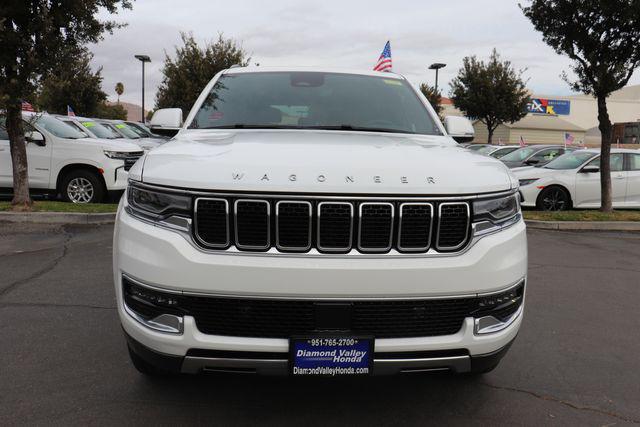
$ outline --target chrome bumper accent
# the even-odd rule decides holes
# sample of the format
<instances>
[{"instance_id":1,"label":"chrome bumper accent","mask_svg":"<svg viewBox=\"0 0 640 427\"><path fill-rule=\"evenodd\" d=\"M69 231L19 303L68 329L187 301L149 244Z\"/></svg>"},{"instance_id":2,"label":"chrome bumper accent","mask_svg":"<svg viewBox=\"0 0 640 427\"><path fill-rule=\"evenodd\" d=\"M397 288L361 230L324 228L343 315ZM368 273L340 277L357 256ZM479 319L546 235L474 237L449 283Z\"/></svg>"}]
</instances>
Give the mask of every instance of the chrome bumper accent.
<instances>
[{"instance_id":1,"label":"chrome bumper accent","mask_svg":"<svg viewBox=\"0 0 640 427\"><path fill-rule=\"evenodd\" d=\"M520 315L524 309L524 301L522 301L520 307L508 318L504 322L492 316L486 316L474 319L474 333L477 335L488 334L498 332L510 326Z\"/></svg>"},{"instance_id":2,"label":"chrome bumper accent","mask_svg":"<svg viewBox=\"0 0 640 427\"><path fill-rule=\"evenodd\" d=\"M138 322L147 327L153 330L166 333L177 334L183 334L183 318L181 317L169 314L162 314L152 319L145 319L139 315L126 305L123 300L123 306L126 313Z\"/></svg>"},{"instance_id":3,"label":"chrome bumper accent","mask_svg":"<svg viewBox=\"0 0 640 427\"><path fill-rule=\"evenodd\" d=\"M249 373L267 375L287 375L289 371L289 363L287 359L247 359L225 358L213 358L186 356L181 369L182 373L197 374L203 372L222 372ZM471 371L471 356L458 356L410 359L385 359L375 358L373 364L373 375L391 375L402 373L437 371L452 371L458 373L463 373Z\"/></svg>"}]
</instances>

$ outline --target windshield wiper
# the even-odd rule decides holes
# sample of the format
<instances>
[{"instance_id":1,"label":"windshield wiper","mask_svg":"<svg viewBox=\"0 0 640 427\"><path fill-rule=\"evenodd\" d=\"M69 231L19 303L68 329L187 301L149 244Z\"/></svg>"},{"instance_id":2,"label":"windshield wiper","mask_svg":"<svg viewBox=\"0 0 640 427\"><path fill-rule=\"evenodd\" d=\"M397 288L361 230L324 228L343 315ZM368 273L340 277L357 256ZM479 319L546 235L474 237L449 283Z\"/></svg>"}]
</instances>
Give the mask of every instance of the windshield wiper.
<instances>
[{"instance_id":1,"label":"windshield wiper","mask_svg":"<svg viewBox=\"0 0 640 427\"><path fill-rule=\"evenodd\" d=\"M303 129L326 130L336 130L359 131L373 132L396 133L400 133L415 134L415 132L388 128L363 127L346 124L332 126L311 126L289 125L256 124L245 124L239 123L237 124L203 127L199 127L195 129Z\"/></svg>"},{"instance_id":2,"label":"windshield wiper","mask_svg":"<svg viewBox=\"0 0 640 427\"><path fill-rule=\"evenodd\" d=\"M415 134L415 132L397 129L389 128L367 127L359 126L355 126L348 124L341 124L343 125L331 126L309 126L303 127L307 129L330 130L341 130L354 131L375 132L392 133L396 133Z\"/></svg>"},{"instance_id":3,"label":"windshield wiper","mask_svg":"<svg viewBox=\"0 0 640 427\"><path fill-rule=\"evenodd\" d=\"M202 127L198 127L194 129L300 129L300 126L286 125L260 124L248 124L237 123L237 124L225 125Z\"/></svg>"}]
</instances>

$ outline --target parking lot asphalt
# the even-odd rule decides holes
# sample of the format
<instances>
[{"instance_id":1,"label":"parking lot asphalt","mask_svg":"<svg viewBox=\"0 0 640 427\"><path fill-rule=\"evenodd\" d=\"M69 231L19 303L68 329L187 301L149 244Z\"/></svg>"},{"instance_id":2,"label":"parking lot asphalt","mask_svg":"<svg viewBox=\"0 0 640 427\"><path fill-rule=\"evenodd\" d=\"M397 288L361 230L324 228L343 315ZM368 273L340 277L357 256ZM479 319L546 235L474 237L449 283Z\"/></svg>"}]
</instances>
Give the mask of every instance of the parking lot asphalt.
<instances>
[{"instance_id":1,"label":"parking lot asphalt","mask_svg":"<svg viewBox=\"0 0 640 427\"><path fill-rule=\"evenodd\" d=\"M501 365L491 373L478 378L445 374L411 374L406 376L332 380L328 379L305 380L247 376L184 376L153 381L138 374L129 362L116 311L111 268L112 226L68 226L0 224L0 425L87 424L329 425L626 425L640 422L640 234L569 232L529 230L530 265L525 318L520 334Z\"/></svg>"}]
</instances>

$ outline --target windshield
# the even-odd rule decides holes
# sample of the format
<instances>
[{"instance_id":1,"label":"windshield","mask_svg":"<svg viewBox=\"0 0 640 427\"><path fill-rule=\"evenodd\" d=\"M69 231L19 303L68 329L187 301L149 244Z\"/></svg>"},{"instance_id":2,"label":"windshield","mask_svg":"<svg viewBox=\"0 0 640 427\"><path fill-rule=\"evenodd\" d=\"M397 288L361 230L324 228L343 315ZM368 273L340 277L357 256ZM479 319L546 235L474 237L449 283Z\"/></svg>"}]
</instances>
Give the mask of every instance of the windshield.
<instances>
[{"instance_id":1,"label":"windshield","mask_svg":"<svg viewBox=\"0 0 640 427\"><path fill-rule=\"evenodd\" d=\"M225 128L275 128L353 130L441 135L439 129L411 86L404 80L370 76L313 72L261 72L223 75L215 84L189 126L192 129Z\"/></svg>"},{"instance_id":2,"label":"windshield","mask_svg":"<svg viewBox=\"0 0 640 427\"><path fill-rule=\"evenodd\" d=\"M118 132L122 135L129 139L140 139L140 136L129 128L128 126L123 123L101 123L105 126L108 127L116 132Z\"/></svg>"},{"instance_id":3,"label":"windshield","mask_svg":"<svg viewBox=\"0 0 640 427\"><path fill-rule=\"evenodd\" d=\"M104 126L99 123L91 121L83 121L80 123L98 138L111 139L123 138L121 135L110 129Z\"/></svg>"},{"instance_id":4,"label":"windshield","mask_svg":"<svg viewBox=\"0 0 640 427\"><path fill-rule=\"evenodd\" d=\"M91 138L91 134L90 136L86 131L82 130L80 125L74 122L65 120L66 119L61 119L65 124L82 133L83 133L84 137L89 138Z\"/></svg>"},{"instance_id":5,"label":"windshield","mask_svg":"<svg viewBox=\"0 0 640 427\"><path fill-rule=\"evenodd\" d=\"M509 153L510 153L518 149L518 147L501 147L503 148L499 148L491 153L490 156L496 158L500 159L502 158Z\"/></svg>"},{"instance_id":6,"label":"windshield","mask_svg":"<svg viewBox=\"0 0 640 427\"><path fill-rule=\"evenodd\" d=\"M147 138L152 136L151 132L146 129L143 125L139 124L129 123L127 122L126 124L129 129L136 133L139 137L143 138Z\"/></svg>"},{"instance_id":7,"label":"windshield","mask_svg":"<svg viewBox=\"0 0 640 427\"><path fill-rule=\"evenodd\" d=\"M59 138L74 139L86 138L88 135L69 126L60 120L48 115L40 115L38 116L34 115L30 119L26 119L28 123L33 123Z\"/></svg>"},{"instance_id":8,"label":"windshield","mask_svg":"<svg viewBox=\"0 0 640 427\"><path fill-rule=\"evenodd\" d=\"M496 150L496 148L492 146L484 146L476 150L478 153L483 154L488 154Z\"/></svg>"},{"instance_id":9,"label":"windshield","mask_svg":"<svg viewBox=\"0 0 640 427\"><path fill-rule=\"evenodd\" d=\"M531 147L525 147L516 150L506 155L501 158L502 161L516 161L514 162L522 161L528 158L532 154L537 150Z\"/></svg>"},{"instance_id":10,"label":"windshield","mask_svg":"<svg viewBox=\"0 0 640 427\"><path fill-rule=\"evenodd\" d=\"M473 144L467 147L466 148L471 151L479 151L490 146L484 145L477 145Z\"/></svg>"},{"instance_id":11,"label":"windshield","mask_svg":"<svg viewBox=\"0 0 640 427\"><path fill-rule=\"evenodd\" d=\"M580 151L576 151L565 154L555 159L542 167L549 169L560 170L566 170L575 169L581 166L587 161L597 155L596 153Z\"/></svg>"}]
</instances>

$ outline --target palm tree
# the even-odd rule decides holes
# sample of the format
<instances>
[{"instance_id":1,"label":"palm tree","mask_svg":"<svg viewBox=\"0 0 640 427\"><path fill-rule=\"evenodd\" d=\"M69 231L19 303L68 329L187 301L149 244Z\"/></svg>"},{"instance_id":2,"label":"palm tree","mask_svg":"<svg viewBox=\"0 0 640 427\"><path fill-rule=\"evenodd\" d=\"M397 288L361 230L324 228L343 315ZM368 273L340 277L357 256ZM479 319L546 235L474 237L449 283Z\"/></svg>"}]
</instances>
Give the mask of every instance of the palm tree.
<instances>
[{"instance_id":1,"label":"palm tree","mask_svg":"<svg viewBox=\"0 0 640 427\"><path fill-rule=\"evenodd\" d=\"M123 83L119 82L117 82L115 87L115 91L117 94L118 95L117 102L119 105L119 99L121 95L122 95L124 91L124 87Z\"/></svg>"}]
</instances>

